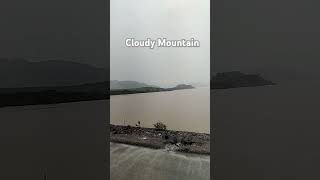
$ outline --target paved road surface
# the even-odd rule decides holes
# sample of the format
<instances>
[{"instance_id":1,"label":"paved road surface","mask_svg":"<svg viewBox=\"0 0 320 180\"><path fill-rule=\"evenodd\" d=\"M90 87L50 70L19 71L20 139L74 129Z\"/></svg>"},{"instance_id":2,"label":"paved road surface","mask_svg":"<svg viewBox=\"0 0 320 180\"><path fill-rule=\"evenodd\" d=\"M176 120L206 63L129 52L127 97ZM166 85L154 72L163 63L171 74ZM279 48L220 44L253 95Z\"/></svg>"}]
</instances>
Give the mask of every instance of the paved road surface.
<instances>
[{"instance_id":1,"label":"paved road surface","mask_svg":"<svg viewBox=\"0 0 320 180\"><path fill-rule=\"evenodd\" d=\"M110 143L111 169L111 180L210 180L210 157L206 156L190 154L167 152L164 150L157 150L146 148L115 143Z\"/></svg>"}]
</instances>

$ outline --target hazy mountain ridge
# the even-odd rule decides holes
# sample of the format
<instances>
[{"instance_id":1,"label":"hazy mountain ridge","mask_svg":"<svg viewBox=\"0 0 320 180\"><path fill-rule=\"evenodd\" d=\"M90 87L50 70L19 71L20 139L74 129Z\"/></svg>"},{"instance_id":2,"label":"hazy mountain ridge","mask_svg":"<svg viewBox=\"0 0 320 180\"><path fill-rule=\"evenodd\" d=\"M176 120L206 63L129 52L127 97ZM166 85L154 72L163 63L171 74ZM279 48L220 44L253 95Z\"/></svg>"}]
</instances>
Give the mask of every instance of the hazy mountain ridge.
<instances>
[{"instance_id":1,"label":"hazy mountain ridge","mask_svg":"<svg viewBox=\"0 0 320 180\"><path fill-rule=\"evenodd\" d=\"M106 82L89 83L77 85L63 86L57 86L37 87L33 87L13 88L0 88L0 94L9 93L11 94L16 93L32 93L49 91L64 92L68 93L73 92L90 93L107 93L108 91L108 87L109 81L104 81Z\"/></svg>"},{"instance_id":2,"label":"hazy mountain ridge","mask_svg":"<svg viewBox=\"0 0 320 180\"><path fill-rule=\"evenodd\" d=\"M45 87L37 87L15 88L0 88L0 107L9 106L36 105L37 104L48 104L63 103L72 102L85 101L98 100L109 99L109 93L108 89L109 81L104 81L106 82L84 84L67 86L63 86L51 87L53 86Z\"/></svg>"},{"instance_id":3,"label":"hazy mountain ridge","mask_svg":"<svg viewBox=\"0 0 320 180\"><path fill-rule=\"evenodd\" d=\"M108 80L103 82L82 84L78 85L62 86L33 87L15 88L0 88L0 107L11 106L33 105L40 104L49 104L62 103L83 101L100 100L109 99L111 95L130 94L143 93L148 93L166 91L170 91L184 89L189 89L194 87L190 85L181 84L171 88L148 87L144 87L131 89L126 89L108 90L108 86L111 84Z\"/></svg>"},{"instance_id":4,"label":"hazy mountain ridge","mask_svg":"<svg viewBox=\"0 0 320 180\"><path fill-rule=\"evenodd\" d=\"M248 87L263 86L268 85L272 85L276 84L269 80L264 79L261 75L257 74L245 74L238 71L230 71L232 72L228 72L218 73L212 77L211 84L211 89L226 89L231 88Z\"/></svg>"},{"instance_id":5,"label":"hazy mountain ridge","mask_svg":"<svg viewBox=\"0 0 320 180\"><path fill-rule=\"evenodd\" d=\"M123 89L132 89L148 87L156 87L158 86L150 85L149 85L145 83L134 81L123 81L115 80L111 80L110 83L110 89L113 90L120 89L118 90Z\"/></svg>"},{"instance_id":6,"label":"hazy mountain ridge","mask_svg":"<svg viewBox=\"0 0 320 180\"><path fill-rule=\"evenodd\" d=\"M25 59L0 59L0 88L34 87L61 86L66 86L82 84L88 83L103 82L107 80L108 71L103 68L99 68L85 64L62 60L53 60L33 62L29 61Z\"/></svg>"},{"instance_id":7,"label":"hazy mountain ridge","mask_svg":"<svg viewBox=\"0 0 320 180\"><path fill-rule=\"evenodd\" d=\"M186 89L191 89L195 88L191 85L184 84L180 84L176 86L171 88L167 88L153 87L145 87L130 89L118 89L110 90L110 95L119 95L130 94L147 93L157 92L170 91Z\"/></svg>"}]
</instances>

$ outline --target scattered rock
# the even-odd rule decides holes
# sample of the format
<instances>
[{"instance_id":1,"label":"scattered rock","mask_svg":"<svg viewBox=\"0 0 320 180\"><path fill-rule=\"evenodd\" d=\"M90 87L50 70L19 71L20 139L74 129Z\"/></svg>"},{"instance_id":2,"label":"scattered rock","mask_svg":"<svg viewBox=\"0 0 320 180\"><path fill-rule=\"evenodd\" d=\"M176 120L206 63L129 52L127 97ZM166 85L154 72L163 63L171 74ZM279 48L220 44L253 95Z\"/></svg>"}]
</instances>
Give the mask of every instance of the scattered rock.
<instances>
[{"instance_id":1,"label":"scattered rock","mask_svg":"<svg viewBox=\"0 0 320 180\"><path fill-rule=\"evenodd\" d=\"M171 136L170 138L169 136L168 142L172 144L176 144L178 142L176 137L175 136Z\"/></svg>"},{"instance_id":2,"label":"scattered rock","mask_svg":"<svg viewBox=\"0 0 320 180\"><path fill-rule=\"evenodd\" d=\"M193 142L192 137L188 136L186 137L185 137L181 139L181 143L185 145L190 145L194 143L194 140Z\"/></svg>"},{"instance_id":3,"label":"scattered rock","mask_svg":"<svg viewBox=\"0 0 320 180\"><path fill-rule=\"evenodd\" d=\"M162 134L162 138L166 140L170 139L169 138L169 135L167 133L163 133L165 134Z\"/></svg>"},{"instance_id":4,"label":"scattered rock","mask_svg":"<svg viewBox=\"0 0 320 180\"><path fill-rule=\"evenodd\" d=\"M157 130L153 128L146 128L131 126L110 125L110 140L113 142L123 143L128 144L142 146L151 148L162 149L166 149L172 151L188 152L195 153L206 154L210 154L210 134L188 132L167 130Z\"/></svg>"}]
</instances>

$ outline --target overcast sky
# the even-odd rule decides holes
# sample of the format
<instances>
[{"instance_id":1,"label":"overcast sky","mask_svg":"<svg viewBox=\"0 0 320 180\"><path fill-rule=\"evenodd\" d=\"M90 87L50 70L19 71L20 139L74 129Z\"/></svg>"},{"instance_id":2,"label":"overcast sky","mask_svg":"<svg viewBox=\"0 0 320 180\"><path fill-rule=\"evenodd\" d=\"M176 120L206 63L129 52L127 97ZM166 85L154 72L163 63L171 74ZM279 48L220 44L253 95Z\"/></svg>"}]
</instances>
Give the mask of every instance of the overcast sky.
<instances>
[{"instance_id":1,"label":"overcast sky","mask_svg":"<svg viewBox=\"0 0 320 180\"><path fill-rule=\"evenodd\" d=\"M209 0L136 0L134 4L129 0L111 0L111 29L115 33L111 34L112 51L111 64L114 69L111 76L115 79L136 79L141 78L146 81L158 81L158 78L148 77L142 70L152 72L158 77L163 76L160 80L167 80L169 75L172 82L180 80L190 81L205 80L205 71L208 63L199 63L208 60L209 54L204 47L209 41ZM320 65L320 24L318 23L320 2L313 0L267 0L215 0L211 9L213 17L214 55L212 53L212 70L219 71L239 70L244 71L268 72L272 74L277 69L288 69L288 71L300 71L304 73L312 72L317 73ZM109 64L107 50L107 9L105 0L53 0L48 1L38 0L0 0L0 58L7 57L20 57L32 60L63 59L86 63L97 66L108 68ZM142 38L146 36L155 37L166 35L170 38L184 38L193 36L201 40L202 49L162 49L161 51L142 49L126 52L123 46L125 36L134 36ZM282 70L276 76L283 76ZM153 69L162 71L167 70L167 74ZM138 68L142 75L138 77Z\"/></svg>"},{"instance_id":2,"label":"overcast sky","mask_svg":"<svg viewBox=\"0 0 320 180\"><path fill-rule=\"evenodd\" d=\"M290 76L295 73L298 78L306 77L307 79L315 77L319 77L320 55L320 24L318 23L320 15L319 6L320 8L320 1L310 0L241 0L215 0L213 6L212 12L214 24L213 32L215 41L214 44L215 53L211 69L217 72L234 70L238 70L252 72L265 72L271 75L276 82L279 78L288 80L294 77Z\"/></svg>"},{"instance_id":3,"label":"overcast sky","mask_svg":"<svg viewBox=\"0 0 320 180\"><path fill-rule=\"evenodd\" d=\"M0 20L1 24L0 33L0 58L23 58L38 61L42 60L59 59L68 60L85 63L100 67L108 68L109 65L107 49L107 28L108 30L107 17L108 11L106 8L107 1L103 0L0 0Z\"/></svg>"},{"instance_id":4,"label":"overcast sky","mask_svg":"<svg viewBox=\"0 0 320 180\"><path fill-rule=\"evenodd\" d=\"M137 1L125 0L111 0L111 40L110 44L111 56L110 68L111 72L111 79L116 80L133 80L163 86L171 86L180 83L208 83L210 78L210 0L141 0ZM200 40L200 47L196 48L156 48L152 50L148 48L127 48L125 45L125 38L132 37L136 39L143 39L150 38L154 39L164 37L168 39L187 39L194 38Z\"/></svg>"}]
</instances>

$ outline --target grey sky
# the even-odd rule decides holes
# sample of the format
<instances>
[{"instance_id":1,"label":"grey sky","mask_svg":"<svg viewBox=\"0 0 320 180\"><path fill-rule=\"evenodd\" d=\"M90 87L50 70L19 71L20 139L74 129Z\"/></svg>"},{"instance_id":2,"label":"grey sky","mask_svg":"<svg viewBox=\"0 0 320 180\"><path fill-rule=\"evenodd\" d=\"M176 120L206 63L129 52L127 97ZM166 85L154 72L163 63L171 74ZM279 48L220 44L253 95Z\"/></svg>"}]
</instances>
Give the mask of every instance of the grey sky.
<instances>
[{"instance_id":1,"label":"grey sky","mask_svg":"<svg viewBox=\"0 0 320 180\"><path fill-rule=\"evenodd\" d=\"M0 5L0 20L1 24L0 33L0 58L23 58L36 61L56 59L68 60L90 64L100 67L109 68L108 53L106 44L108 32L107 15L108 11L106 5L108 2L104 0L54 0L50 1L36 0L1 0Z\"/></svg>"},{"instance_id":2,"label":"grey sky","mask_svg":"<svg viewBox=\"0 0 320 180\"><path fill-rule=\"evenodd\" d=\"M208 83L210 78L210 0L204 0L141 0L135 1L127 0L111 0L111 8L110 18L111 22L110 47L111 57L110 61L111 79L116 80L134 80L157 85L166 86L170 86L179 83L186 83L195 82ZM156 48L152 50L148 48L129 48L125 47L125 38L129 37L140 39L150 38L154 39L164 37L170 39L185 39L194 38L200 40L200 47L196 48Z\"/></svg>"},{"instance_id":3,"label":"grey sky","mask_svg":"<svg viewBox=\"0 0 320 180\"><path fill-rule=\"evenodd\" d=\"M283 75L282 69L288 69L288 71L300 71L304 74L310 72L318 73L320 58L319 44L320 38L319 10L320 2L313 0L270 0L266 1L258 0L215 0L211 9L213 21L212 37L214 36L212 60L211 69L215 71L226 71L235 70L260 72L264 71L273 74L276 69L279 77ZM108 68L109 64L106 44L108 31L106 3L109 3L104 0L57 0L53 1L33 0L1 0L0 5L0 19L1 23L0 34L0 58L20 57L32 60L65 59ZM209 37L200 32L204 30L209 31L209 1L195 0L137 0L133 2L129 0L111 0L111 31L114 27L119 32L111 34L112 51L123 48L123 39L126 35L141 37L148 36L152 37L166 35L175 38L190 36L200 38L202 47L209 42ZM199 63L202 67L194 66L190 59L197 58L200 62L200 54L209 57L209 53L195 52L188 49L181 49L184 53L167 52L165 60L159 60L165 53L161 52L140 49L137 53L125 53L121 51L112 56L112 77L116 78L120 75L127 75L127 77L118 77L125 79L135 78L135 74L136 66L144 65L148 71L153 71L147 62L156 62L157 68L162 70L167 67L171 70L168 74L182 74L188 80L204 79L199 77L201 73L182 73L184 65L193 70L206 68L205 63ZM117 66L130 59L126 68ZM180 58L176 62L171 60L176 56ZM141 57L146 57L151 61L143 61ZM144 12L145 16L140 15L137 10ZM154 81L150 78L142 77L148 81ZM146 29L140 27L145 25L149 27ZM201 19L196 16L203 16ZM125 19L126 23L122 23Z\"/></svg>"},{"instance_id":4,"label":"grey sky","mask_svg":"<svg viewBox=\"0 0 320 180\"><path fill-rule=\"evenodd\" d=\"M305 75L305 80L316 76L320 77L318 71L320 63L320 53L319 49L320 33L320 24L318 23L320 15L319 7L320 1L308 0L301 1L295 0L270 0L266 1L258 0L215 0L213 5L212 16L214 23L213 36L214 34L214 46L215 52L212 67L212 71L220 72L225 71L238 70L252 72L263 72L271 75L276 82L279 79L293 79L295 75L298 79Z\"/></svg>"}]
</instances>

